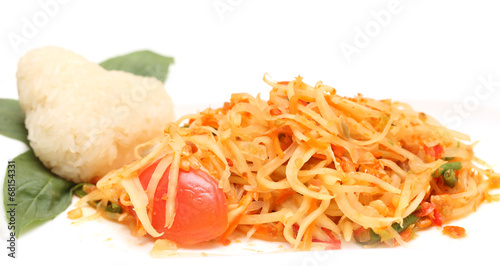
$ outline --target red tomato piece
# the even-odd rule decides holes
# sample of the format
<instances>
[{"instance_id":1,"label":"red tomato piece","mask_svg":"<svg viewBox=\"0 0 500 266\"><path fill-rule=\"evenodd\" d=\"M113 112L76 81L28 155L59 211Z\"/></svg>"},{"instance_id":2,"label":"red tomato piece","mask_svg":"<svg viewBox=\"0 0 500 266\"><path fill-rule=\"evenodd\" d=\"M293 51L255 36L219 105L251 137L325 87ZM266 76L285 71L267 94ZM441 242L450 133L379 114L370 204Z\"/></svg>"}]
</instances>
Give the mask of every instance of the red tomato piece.
<instances>
[{"instance_id":1,"label":"red tomato piece","mask_svg":"<svg viewBox=\"0 0 500 266\"><path fill-rule=\"evenodd\" d=\"M441 158L441 157L444 152L444 151L443 147L439 144L436 145L431 147L425 146L424 145L424 150L427 155L434 160Z\"/></svg>"},{"instance_id":2,"label":"red tomato piece","mask_svg":"<svg viewBox=\"0 0 500 266\"><path fill-rule=\"evenodd\" d=\"M176 213L172 226L169 228L165 227L165 215L166 197L168 189L168 175L170 167L168 168L163 176L160 180L154 195L154 201L152 204L152 226L159 232L164 234L158 238L165 238L182 245L190 245L214 239L223 233L228 225L228 214L226 198L224 192L218 186L218 181L203 171L191 169L187 171L179 169L178 188L176 199ZM155 163L143 171L140 175L140 181L145 190L158 163Z\"/></svg>"},{"instance_id":3,"label":"red tomato piece","mask_svg":"<svg viewBox=\"0 0 500 266\"><path fill-rule=\"evenodd\" d=\"M420 208L414 213L417 217L424 217L434 212L435 208L435 204L427 202L423 202L420 204Z\"/></svg>"},{"instance_id":4,"label":"red tomato piece","mask_svg":"<svg viewBox=\"0 0 500 266\"><path fill-rule=\"evenodd\" d=\"M442 226L443 222L443 218L441 214L439 213L437 209L435 209L433 214L434 216L434 224L438 226Z\"/></svg>"}]
</instances>

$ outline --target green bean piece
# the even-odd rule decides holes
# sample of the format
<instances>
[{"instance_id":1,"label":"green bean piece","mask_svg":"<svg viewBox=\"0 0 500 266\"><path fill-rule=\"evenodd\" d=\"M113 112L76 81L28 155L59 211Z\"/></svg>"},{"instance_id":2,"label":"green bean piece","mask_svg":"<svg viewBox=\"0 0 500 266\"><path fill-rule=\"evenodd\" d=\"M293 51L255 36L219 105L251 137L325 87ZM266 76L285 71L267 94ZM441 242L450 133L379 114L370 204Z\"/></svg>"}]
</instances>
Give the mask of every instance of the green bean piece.
<instances>
[{"instance_id":1,"label":"green bean piece","mask_svg":"<svg viewBox=\"0 0 500 266\"><path fill-rule=\"evenodd\" d=\"M460 170L462 167L461 162L450 162L442 165L435 171L433 172L432 176L436 178L443 175L445 171L450 169L453 170Z\"/></svg>"},{"instance_id":2,"label":"green bean piece","mask_svg":"<svg viewBox=\"0 0 500 266\"><path fill-rule=\"evenodd\" d=\"M443 177L444 183L448 186L452 188L456 185L457 181L456 175L455 174L455 170L449 169L444 172Z\"/></svg>"},{"instance_id":3,"label":"green bean piece","mask_svg":"<svg viewBox=\"0 0 500 266\"><path fill-rule=\"evenodd\" d=\"M112 202L108 202L108 207L107 205L106 210L107 212L116 213L122 213L122 209L120 205L116 203Z\"/></svg>"},{"instance_id":4,"label":"green bean piece","mask_svg":"<svg viewBox=\"0 0 500 266\"><path fill-rule=\"evenodd\" d=\"M413 214L411 214L409 215L403 219L403 223L402 227L399 223L394 223L392 226L393 229L399 233L403 231L413 224L416 223L419 218L415 215Z\"/></svg>"},{"instance_id":5,"label":"green bean piece","mask_svg":"<svg viewBox=\"0 0 500 266\"><path fill-rule=\"evenodd\" d=\"M87 195L87 194L83 189L83 188L85 185L90 186L94 186L93 184L87 183L80 183L75 186L74 186L72 190L74 195L78 196L79 197L83 197Z\"/></svg>"}]
</instances>

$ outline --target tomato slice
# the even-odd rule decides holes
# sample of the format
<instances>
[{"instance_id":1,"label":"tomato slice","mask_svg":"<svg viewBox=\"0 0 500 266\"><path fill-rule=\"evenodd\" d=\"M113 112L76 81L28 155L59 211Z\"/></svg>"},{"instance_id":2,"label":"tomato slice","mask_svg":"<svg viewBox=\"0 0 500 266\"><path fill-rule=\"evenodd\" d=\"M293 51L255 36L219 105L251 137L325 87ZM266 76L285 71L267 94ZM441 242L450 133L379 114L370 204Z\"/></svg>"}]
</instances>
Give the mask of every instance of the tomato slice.
<instances>
[{"instance_id":1,"label":"tomato slice","mask_svg":"<svg viewBox=\"0 0 500 266\"><path fill-rule=\"evenodd\" d=\"M176 213L172 226L169 228L165 227L165 213L166 197L168 189L168 175L170 167L168 168L160 180L154 195L154 201L151 206L153 210L151 219L152 225L158 232L163 233L159 238L165 238L182 245L190 245L210 240L220 236L225 230L228 224L228 214L226 198L224 192L218 186L218 181L203 171L201 170L190 169L189 171L179 170L178 187L176 199ZM145 169L139 176L143 188L146 189L150 179L158 163L158 162Z\"/></svg>"}]
</instances>

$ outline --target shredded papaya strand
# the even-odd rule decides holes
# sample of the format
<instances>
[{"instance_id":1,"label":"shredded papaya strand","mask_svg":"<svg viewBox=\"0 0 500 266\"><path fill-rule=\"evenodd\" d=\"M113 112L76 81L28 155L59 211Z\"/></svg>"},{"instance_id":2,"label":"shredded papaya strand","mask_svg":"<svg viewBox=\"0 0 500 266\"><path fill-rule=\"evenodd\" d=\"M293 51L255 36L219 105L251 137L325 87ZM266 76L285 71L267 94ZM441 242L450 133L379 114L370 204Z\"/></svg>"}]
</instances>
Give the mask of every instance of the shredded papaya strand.
<instances>
[{"instance_id":1,"label":"shredded papaya strand","mask_svg":"<svg viewBox=\"0 0 500 266\"><path fill-rule=\"evenodd\" d=\"M175 152L173 157L172 166L169 171L169 186L168 186L166 202L165 207L165 222L164 227L170 228L172 226L175 216L176 211L176 207L175 200L177 192L178 177L179 173L180 155L178 152Z\"/></svg>"},{"instance_id":2,"label":"shredded papaya strand","mask_svg":"<svg viewBox=\"0 0 500 266\"><path fill-rule=\"evenodd\" d=\"M154 172L150 179L146 189L149 200L152 201L154 197L158 183L171 163L173 159L173 157L171 153L170 155L166 156L162 159L161 159L156 167Z\"/></svg>"},{"instance_id":3,"label":"shredded papaya strand","mask_svg":"<svg viewBox=\"0 0 500 266\"><path fill-rule=\"evenodd\" d=\"M379 231L395 222L401 223L403 217L415 210L423 197L432 197L440 209L451 207L452 212L434 220L451 219L471 213L484 199L492 198L488 193L500 179L495 177L486 182L482 179L491 175L478 170L472 171L464 177L465 169L458 175L457 187L451 189L445 186L440 178L430 178L430 174L443 163L428 163L423 148L441 145L449 158L456 156L466 169L471 169L471 161L478 162L472 152L472 146L459 141L464 135L447 129L431 118L414 111L407 105L386 100L377 101L359 96L351 98L337 96L334 89L318 83L313 87L303 83L301 76L290 82L277 83L269 81L266 74L264 81L273 87L268 102L246 94L235 94L230 103L219 109L208 109L199 115L187 116L190 125L181 129L183 138L196 138L200 151L193 155L192 163L198 161L210 171L231 198L230 225L226 238L238 227L238 218L242 215L248 218L246 222L273 221L282 217L285 229L281 233L292 246L297 242L290 230L298 231L294 223L303 224L301 243L310 249L309 234L317 234L315 230L326 226L340 235L348 236L353 229L362 226ZM326 209L316 208L313 212L319 216L311 221L311 205L301 208L300 197L332 204ZM266 216L259 217L260 213L244 214L248 207L258 208L266 193L273 198L265 201L268 207L261 209ZM321 180L328 193L316 193L304 184L316 179ZM154 151L145 161L128 169L140 169L158 160L156 156L165 152ZM258 191L261 197L253 204L244 206L242 201L250 191ZM109 188L118 182L109 179L101 182L99 188ZM127 170L120 170L112 177L121 178L129 174ZM171 149L171 144L161 141L162 149ZM113 200L111 191L107 191L103 197ZM348 221L349 226L343 226L337 217ZM278 189L286 190L289 194L275 193ZM226 142L233 142L232 147L227 148ZM176 132L167 131L166 138ZM248 185L254 177L256 185ZM263 227L253 227L261 232ZM266 146L263 154L260 146Z\"/></svg>"},{"instance_id":4,"label":"shredded papaya strand","mask_svg":"<svg viewBox=\"0 0 500 266\"><path fill-rule=\"evenodd\" d=\"M294 143L284 151L284 158L279 158L277 157L269 161L259 169L256 175L256 179L259 185L272 189L285 189L291 187L286 178L279 181L275 181L271 180L270 175L275 171L289 159L293 155L298 145Z\"/></svg>"},{"instance_id":5,"label":"shredded papaya strand","mask_svg":"<svg viewBox=\"0 0 500 266\"><path fill-rule=\"evenodd\" d=\"M283 222L284 226L283 234L286 240L291 244L295 246L296 246L300 243L300 239L298 237L294 236L294 226L303 216L307 214L307 212L309 209L312 198L307 196L303 196L299 207L293 212L290 212L287 216L286 214Z\"/></svg>"},{"instance_id":6,"label":"shredded papaya strand","mask_svg":"<svg viewBox=\"0 0 500 266\"><path fill-rule=\"evenodd\" d=\"M328 200L332 198L329 194L321 193L308 189L298 178L298 174L299 170L317 151L313 149L307 149L305 145L300 145L297 149L292 155L286 168L286 178L293 189L301 194L311 196L311 197L323 200Z\"/></svg>"},{"instance_id":7,"label":"shredded papaya strand","mask_svg":"<svg viewBox=\"0 0 500 266\"><path fill-rule=\"evenodd\" d=\"M308 213L302 221L301 225L298 231L294 247L295 248L299 247L300 240L304 234L304 242L306 246L310 247L312 240L312 236L315 226L317 220L324 212L330 204L330 200L322 200L319 206L317 206L317 199L313 199L309 206ZM322 193L328 193L327 189L321 185L321 181L317 180L311 180L308 188L315 191ZM311 238L305 238L305 235L309 229L310 230Z\"/></svg>"}]
</instances>

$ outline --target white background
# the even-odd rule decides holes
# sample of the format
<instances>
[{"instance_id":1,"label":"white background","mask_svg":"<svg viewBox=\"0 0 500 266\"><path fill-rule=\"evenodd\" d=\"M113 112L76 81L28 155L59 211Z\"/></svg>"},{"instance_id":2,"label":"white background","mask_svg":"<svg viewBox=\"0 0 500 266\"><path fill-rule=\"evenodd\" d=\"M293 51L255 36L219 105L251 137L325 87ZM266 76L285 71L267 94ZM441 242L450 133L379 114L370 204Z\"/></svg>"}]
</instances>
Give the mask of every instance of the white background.
<instances>
[{"instance_id":1,"label":"white background","mask_svg":"<svg viewBox=\"0 0 500 266\"><path fill-rule=\"evenodd\" d=\"M474 140L481 140L476 150L478 155L494 165L500 162L498 137L500 108L500 4L496 1L282 1L211 0L203 1L69 1L40 0L36 1L1 1L0 9L0 98L17 98L15 74L19 58L30 49L46 45L57 45L74 51L95 62L145 48L174 57L175 63L171 68L165 86L179 110L195 111L226 100L235 92L261 93L266 98L269 87L261 81L264 73L269 73L274 80L290 80L299 75L311 85L320 80L336 88L339 95L352 96L358 92L376 99L390 98L410 102L418 109L429 113L450 127L470 134ZM500 234L498 228L500 207L498 203L481 207L476 214L455 224L467 226L468 238L455 242L440 234L438 229L424 232L407 249L343 250L339 252L318 254L306 253L175 260L171 262L217 264L222 262L263 263L273 259L275 265L314 265L338 262L424 263L437 260L482 261L489 257L497 259L496 253L484 251L497 244ZM85 232L85 226L71 227L64 215L28 233L18 241L20 263L44 255L46 260L64 261L69 257L75 262L101 255L114 255L103 259L134 260L150 260L146 250L122 252L120 238L99 232L95 240L72 231ZM19 154L26 147L17 142L0 136L0 169L5 169L6 162ZM8 232L2 218L0 229L3 240ZM1 251L0 261L6 260L6 252ZM1 240L0 251L5 249L6 241ZM170 263L154 259L153 263ZM474 255L483 250L480 257Z\"/></svg>"}]
</instances>

